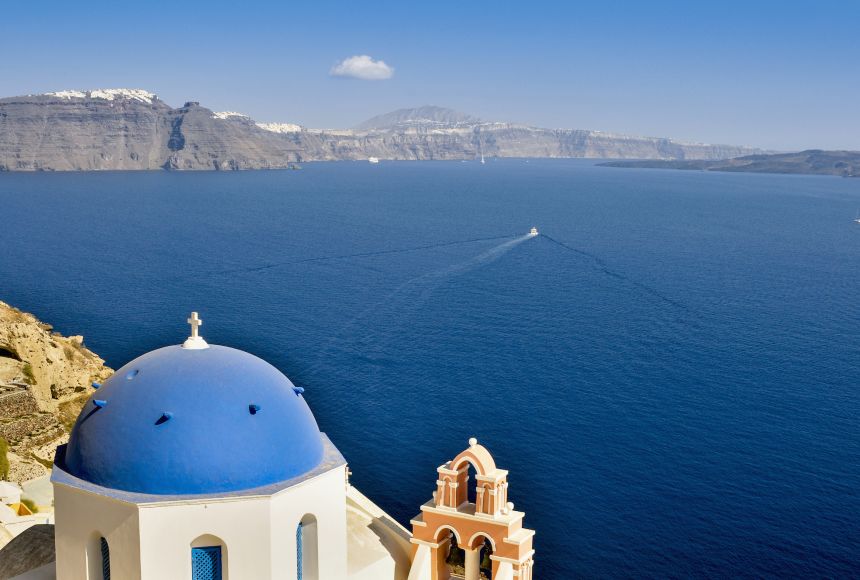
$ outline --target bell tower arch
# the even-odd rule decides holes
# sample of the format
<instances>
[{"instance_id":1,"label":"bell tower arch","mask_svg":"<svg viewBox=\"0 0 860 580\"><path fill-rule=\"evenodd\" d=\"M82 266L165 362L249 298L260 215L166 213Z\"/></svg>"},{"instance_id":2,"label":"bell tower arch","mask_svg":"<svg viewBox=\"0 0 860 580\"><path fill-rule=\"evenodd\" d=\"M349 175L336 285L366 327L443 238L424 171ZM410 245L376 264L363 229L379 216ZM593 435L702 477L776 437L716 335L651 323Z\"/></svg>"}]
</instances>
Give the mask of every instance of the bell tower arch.
<instances>
[{"instance_id":1,"label":"bell tower arch","mask_svg":"<svg viewBox=\"0 0 860 580\"><path fill-rule=\"evenodd\" d=\"M465 580L480 580L482 556L489 554L492 580L533 580L532 573L534 554L532 546L533 531L522 526L525 513L514 510L514 504L508 501L507 471L497 468L494 459L487 449L472 438L468 447L454 458L437 468L436 488L430 500L421 506L421 513L412 520L413 565L408 580L448 580L450 573L447 563L453 544L464 551ZM470 481L469 467L475 470L475 482ZM474 485L474 502L470 501L469 489Z\"/></svg>"}]
</instances>

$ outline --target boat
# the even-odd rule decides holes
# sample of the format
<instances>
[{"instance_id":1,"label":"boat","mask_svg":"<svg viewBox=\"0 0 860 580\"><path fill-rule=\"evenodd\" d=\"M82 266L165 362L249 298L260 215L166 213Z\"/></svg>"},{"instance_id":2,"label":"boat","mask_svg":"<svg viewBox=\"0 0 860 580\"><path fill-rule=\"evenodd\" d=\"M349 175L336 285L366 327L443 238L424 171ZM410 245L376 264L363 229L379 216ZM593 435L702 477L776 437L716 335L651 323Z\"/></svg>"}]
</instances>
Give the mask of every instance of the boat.
<instances>
[{"instance_id":1,"label":"boat","mask_svg":"<svg viewBox=\"0 0 860 580\"><path fill-rule=\"evenodd\" d=\"M368 160L369 163L373 164L377 164L379 163L379 159L376 157L369 157Z\"/></svg>"},{"instance_id":2,"label":"boat","mask_svg":"<svg viewBox=\"0 0 860 580\"><path fill-rule=\"evenodd\" d=\"M534 237L538 235L539 235L538 229L536 227L532 227L528 235L530 236L528 237Z\"/></svg>"},{"instance_id":3,"label":"boat","mask_svg":"<svg viewBox=\"0 0 860 580\"><path fill-rule=\"evenodd\" d=\"M859 211L855 214L855 218L853 221L856 223L860 224L860 210L857 210Z\"/></svg>"}]
</instances>

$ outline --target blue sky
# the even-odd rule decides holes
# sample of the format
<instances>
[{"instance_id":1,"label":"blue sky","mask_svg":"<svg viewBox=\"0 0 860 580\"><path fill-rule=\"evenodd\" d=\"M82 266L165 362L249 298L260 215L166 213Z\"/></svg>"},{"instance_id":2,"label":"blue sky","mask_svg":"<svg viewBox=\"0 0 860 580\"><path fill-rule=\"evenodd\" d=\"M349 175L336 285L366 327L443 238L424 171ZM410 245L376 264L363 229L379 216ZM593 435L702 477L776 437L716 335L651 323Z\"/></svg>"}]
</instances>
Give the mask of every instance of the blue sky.
<instances>
[{"instance_id":1,"label":"blue sky","mask_svg":"<svg viewBox=\"0 0 860 580\"><path fill-rule=\"evenodd\" d=\"M505 120L547 127L579 128L783 149L818 148L860 148L860 2L725 1L721 2L612 1L594 2L322 2L101 2L4 2L0 16L0 95L7 96L66 89L129 87L150 89L172 106L194 99L215 110L239 110L261 121L295 122L314 127L350 127L371 116L398 108L428 104L447 106L491 120ZM344 58L366 54L395 68L390 79L368 80L331 76L330 71Z\"/></svg>"}]
</instances>

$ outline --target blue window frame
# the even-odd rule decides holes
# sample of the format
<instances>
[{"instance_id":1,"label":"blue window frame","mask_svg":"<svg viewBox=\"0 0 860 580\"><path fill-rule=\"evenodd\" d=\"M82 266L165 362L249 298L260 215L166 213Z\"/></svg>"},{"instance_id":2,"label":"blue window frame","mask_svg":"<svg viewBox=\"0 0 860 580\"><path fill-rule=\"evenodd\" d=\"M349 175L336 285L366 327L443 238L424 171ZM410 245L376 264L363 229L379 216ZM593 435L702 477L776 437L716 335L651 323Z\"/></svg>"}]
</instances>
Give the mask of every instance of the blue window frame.
<instances>
[{"instance_id":1,"label":"blue window frame","mask_svg":"<svg viewBox=\"0 0 860 580\"><path fill-rule=\"evenodd\" d=\"M297 580L303 580L303 529L302 523L299 523L296 530L297 561Z\"/></svg>"},{"instance_id":2,"label":"blue window frame","mask_svg":"<svg viewBox=\"0 0 860 580\"><path fill-rule=\"evenodd\" d=\"M100 541L101 562L102 572L102 576L103 580L110 580L111 576L110 567L110 559L109 546L105 538L101 536Z\"/></svg>"},{"instance_id":3,"label":"blue window frame","mask_svg":"<svg viewBox=\"0 0 860 580\"><path fill-rule=\"evenodd\" d=\"M222 576L222 571L221 546L212 546L210 547L202 547L192 548L192 576L193 580L221 580Z\"/></svg>"}]
</instances>

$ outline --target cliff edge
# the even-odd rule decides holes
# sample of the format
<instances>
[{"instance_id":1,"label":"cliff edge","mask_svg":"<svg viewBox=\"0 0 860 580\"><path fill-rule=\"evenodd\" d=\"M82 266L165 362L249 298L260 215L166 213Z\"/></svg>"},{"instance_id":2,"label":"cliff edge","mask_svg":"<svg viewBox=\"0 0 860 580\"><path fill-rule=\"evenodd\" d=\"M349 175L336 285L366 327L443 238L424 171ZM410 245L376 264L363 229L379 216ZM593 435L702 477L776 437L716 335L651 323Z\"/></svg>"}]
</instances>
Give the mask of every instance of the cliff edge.
<instances>
[{"instance_id":1,"label":"cliff edge","mask_svg":"<svg viewBox=\"0 0 860 580\"><path fill-rule=\"evenodd\" d=\"M19 483L45 474L52 462L56 446L67 441L69 432L82 406L93 390L92 382L101 382L114 372L104 365L104 361L84 346L82 336L65 337L53 331L51 325L42 322L31 315L0 301L0 436L9 443L9 480Z\"/></svg>"},{"instance_id":2,"label":"cliff edge","mask_svg":"<svg viewBox=\"0 0 860 580\"><path fill-rule=\"evenodd\" d=\"M215 112L192 101L174 109L152 93L138 89L104 89L88 91L65 91L0 99L0 171L188 170L288 169L293 163L307 161L366 160L370 157L388 160L445 160L489 157L660 159L724 159L761 152L747 147L681 142L673 139L619 135L576 129L548 129L501 122L486 122L472 116L434 105L403 109L372 118L353 129L307 129L295 123L259 123L239 112Z\"/></svg>"}]
</instances>

